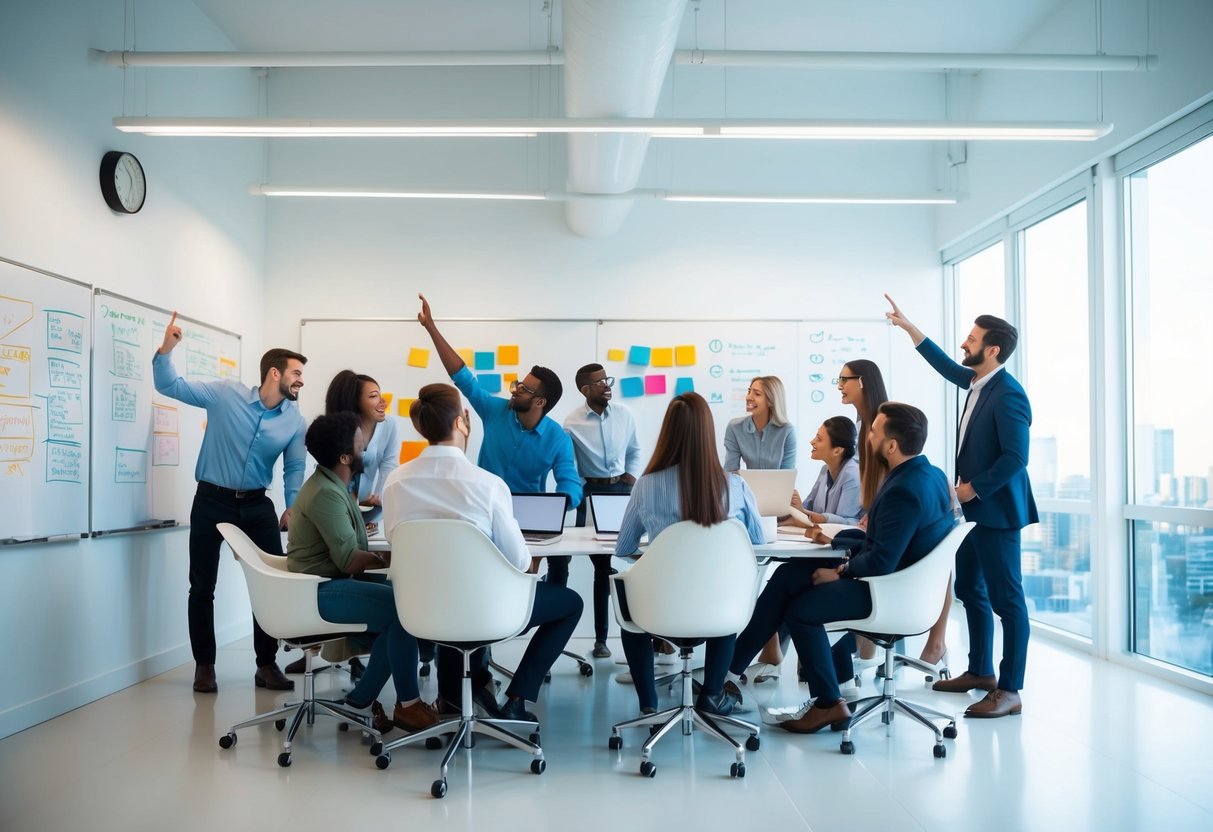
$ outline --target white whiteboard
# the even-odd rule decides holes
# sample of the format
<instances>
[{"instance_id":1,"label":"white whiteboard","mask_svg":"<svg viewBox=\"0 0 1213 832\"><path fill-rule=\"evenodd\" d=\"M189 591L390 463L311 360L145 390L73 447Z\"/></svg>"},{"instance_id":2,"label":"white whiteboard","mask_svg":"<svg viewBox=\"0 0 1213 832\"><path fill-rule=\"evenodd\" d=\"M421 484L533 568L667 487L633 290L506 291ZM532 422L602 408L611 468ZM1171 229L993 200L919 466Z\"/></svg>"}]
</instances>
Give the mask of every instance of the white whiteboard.
<instances>
[{"instance_id":1,"label":"white whiteboard","mask_svg":"<svg viewBox=\"0 0 1213 832\"><path fill-rule=\"evenodd\" d=\"M92 531L99 533L188 523L196 483L194 473L205 427L206 411L155 393L152 375L152 358L161 343L172 313L97 289L94 300L93 447ZM191 382L240 378L241 337L179 315L177 319L184 338L171 354L177 371Z\"/></svg>"},{"instance_id":2,"label":"white whiteboard","mask_svg":"<svg viewBox=\"0 0 1213 832\"><path fill-rule=\"evenodd\" d=\"M11 542L65 535L82 535L88 531L89 439L87 417L89 406L90 287L0 258L0 508L0 541Z\"/></svg>"}]
</instances>

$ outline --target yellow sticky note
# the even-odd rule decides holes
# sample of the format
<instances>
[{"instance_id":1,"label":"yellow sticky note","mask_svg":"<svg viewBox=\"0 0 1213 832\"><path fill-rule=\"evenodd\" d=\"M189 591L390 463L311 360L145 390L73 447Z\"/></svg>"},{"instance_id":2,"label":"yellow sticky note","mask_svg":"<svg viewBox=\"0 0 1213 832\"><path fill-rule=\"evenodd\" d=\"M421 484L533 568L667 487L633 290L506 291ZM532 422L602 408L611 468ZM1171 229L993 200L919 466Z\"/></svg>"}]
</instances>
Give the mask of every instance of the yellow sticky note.
<instances>
[{"instance_id":1,"label":"yellow sticky note","mask_svg":"<svg viewBox=\"0 0 1213 832\"><path fill-rule=\"evenodd\" d=\"M397 401L398 411L398 415L404 418L409 418L412 404L415 400L414 398L402 398Z\"/></svg>"},{"instance_id":2,"label":"yellow sticky note","mask_svg":"<svg viewBox=\"0 0 1213 832\"><path fill-rule=\"evenodd\" d=\"M412 347L409 351L407 365L411 367L422 368L428 367L429 355L429 350L422 348Z\"/></svg>"},{"instance_id":3,"label":"yellow sticky note","mask_svg":"<svg viewBox=\"0 0 1213 832\"><path fill-rule=\"evenodd\" d=\"M381 392L380 396L384 403L386 408L390 408L392 401L394 397L394 394L390 392Z\"/></svg>"},{"instance_id":4,"label":"yellow sticky note","mask_svg":"<svg viewBox=\"0 0 1213 832\"><path fill-rule=\"evenodd\" d=\"M459 356L467 366L472 367L474 364L474 351L470 349L464 348L462 349L457 349L456 351Z\"/></svg>"},{"instance_id":5,"label":"yellow sticky note","mask_svg":"<svg viewBox=\"0 0 1213 832\"><path fill-rule=\"evenodd\" d=\"M503 383L507 388L512 383L518 380L518 373L504 373L502 377L503 379Z\"/></svg>"},{"instance_id":6,"label":"yellow sticky note","mask_svg":"<svg viewBox=\"0 0 1213 832\"><path fill-rule=\"evenodd\" d=\"M620 362L625 360L625 351L621 349L607 349L607 361L613 361Z\"/></svg>"},{"instance_id":7,"label":"yellow sticky note","mask_svg":"<svg viewBox=\"0 0 1213 832\"><path fill-rule=\"evenodd\" d=\"M675 361L678 366L691 366L696 364L696 349L694 345L682 345L675 348Z\"/></svg>"},{"instance_id":8,"label":"yellow sticky note","mask_svg":"<svg viewBox=\"0 0 1213 832\"><path fill-rule=\"evenodd\" d=\"M519 349L518 345L499 345L497 349L497 365L517 365L519 362Z\"/></svg>"},{"instance_id":9,"label":"yellow sticky note","mask_svg":"<svg viewBox=\"0 0 1213 832\"><path fill-rule=\"evenodd\" d=\"M674 365L674 352L673 348L653 348L651 355L651 366L658 367L670 367Z\"/></svg>"},{"instance_id":10,"label":"yellow sticky note","mask_svg":"<svg viewBox=\"0 0 1213 832\"><path fill-rule=\"evenodd\" d=\"M423 450L427 447L428 443L425 441L404 441L401 445L399 459L400 465L408 462L420 455Z\"/></svg>"}]
</instances>

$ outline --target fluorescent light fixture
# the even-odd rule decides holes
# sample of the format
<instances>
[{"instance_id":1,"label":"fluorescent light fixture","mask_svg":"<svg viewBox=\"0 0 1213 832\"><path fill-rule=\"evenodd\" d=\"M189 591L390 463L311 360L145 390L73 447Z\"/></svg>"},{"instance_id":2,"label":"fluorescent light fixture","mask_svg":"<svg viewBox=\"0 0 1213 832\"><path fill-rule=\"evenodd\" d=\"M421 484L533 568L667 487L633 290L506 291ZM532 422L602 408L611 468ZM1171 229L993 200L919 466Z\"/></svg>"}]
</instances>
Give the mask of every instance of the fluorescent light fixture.
<instances>
[{"instance_id":1,"label":"fluorescent light fixture","mask_svg":"<svg viewBox=\"0 0 1213 832\"><path fill-rule=\"evenodd\" d=\"M956 204L961 200L958 195L950 193L940 193L928 195L822 195L818 196L806 195L763 196L752 195L668 194L661 198L669 202L785 204L838 204L861 205L949 205Z\"/></svg>"},{"instance_id":2,"label":"fluorescent light fixture","mask_svg":"<svg viewBox=\"0 0 1213 832\"><path fill-rule=\"evenodd\" d=\"M1006 141L1042 140L1091 141L1109 134L1112 124L1093 122L973 122L774 120L736 119L556 118L480 119L322 119L173 117L115 117L112 124L121 131L164 136L196 136L281 138L292 137L353 137L448 138L533 137L539 134L633 134L664 138L836 140L963 141L999 140Z\"/></svg>"},{"instance_id":3,"label":"fluorescent light fixture","mask_svg":"<svg viewBox=\"0 0 1213 832\"><path fill-rule=\"evenodd\" d=\"M703 194L670 192L662 190L642 189L616 194L600 194L548 191L526 191L518 192L496 191L426 190L413 191L375 188L301 186L263 184L251 188L252 193L275 197L402 199L528 201L551 201L555 202L653 199L672 202L799 204L882 205L949 205L958 203L963 196L953 192L938 192L922 194L838 194L834 195L810 194Z\"/></svg>"},{"instance_id":4,"label":"fluorescent light fixture","mask_svg":"<svg viewBox=\"0 0 1213 832\"><path fill-rule=\"evenodd\" d=\"M253 192L267 196L284 197L374 198L385 199L443 199L466 200L532 201L543 201L548 198L541 192L450 191L452 190L414 191L366 188L334 187L305 187L263 185L252 188Z\"/></svg>"}]
</instances>

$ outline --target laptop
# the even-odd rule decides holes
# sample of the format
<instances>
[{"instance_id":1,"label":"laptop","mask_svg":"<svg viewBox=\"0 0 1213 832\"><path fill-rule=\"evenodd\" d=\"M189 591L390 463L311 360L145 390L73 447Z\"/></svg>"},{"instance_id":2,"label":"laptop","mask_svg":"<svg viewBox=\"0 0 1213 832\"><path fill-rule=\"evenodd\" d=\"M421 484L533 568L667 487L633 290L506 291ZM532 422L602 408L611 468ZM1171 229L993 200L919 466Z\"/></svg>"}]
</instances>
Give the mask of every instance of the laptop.
<instances>
[{"instance_id":1,"label":"laptop","mask_svg":"<svg viewBox=\"0 0 1213 832\"><path fill-rule=\"evenodd\" d=\"M797 469L742 469L738 473L748 484L753 492L759 514L763 516L783 516L789 513L792 493L795 489Z\"/></svg>"},{"instance_id":2,"label":"laptop","mask_svg":"<svg viewBox=\"0 0 1213 832\"><path fill-rule=\"evenodd\" d=\"M519 525L525 541L529 545L546 545L554 543L562 536L565 517L566 495L559 492L554 493L511 493L513 514Z\"/></svg>"},{"instance_id":3,"label":"laptop","mask_svg":"<svg viewBox=\"0 0 1213 832\"><path fill-rule=\"evenodd\" d=\"M592 493L588 496L595 529L595 540L604 541L615 541L620 531L625 510L630 500L630 494L614 493Z\"/></svg>"}]
</instances>

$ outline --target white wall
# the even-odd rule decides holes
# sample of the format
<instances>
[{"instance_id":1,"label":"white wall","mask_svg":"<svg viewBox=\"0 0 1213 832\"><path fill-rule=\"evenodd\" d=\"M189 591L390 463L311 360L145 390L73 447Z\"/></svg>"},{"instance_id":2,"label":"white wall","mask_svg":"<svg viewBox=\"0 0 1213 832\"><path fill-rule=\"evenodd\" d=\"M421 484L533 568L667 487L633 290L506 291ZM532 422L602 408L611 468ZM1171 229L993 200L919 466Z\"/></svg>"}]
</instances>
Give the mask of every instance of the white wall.
<instances>
[{"instance_id":1,"label":"white wall","mask_svg":"<svg viewBox=\"0 0 1213 832\"><path fill-rule=\"evenodd\" d=\"M254 77L244 71L202 75L188 70L153 78L108 67L89 49L123 49L125 4L120 0L42 0L38 3L4 3L0 45L0 255L189 315L242 334L246 380L255 381L262 340L265 213L262 201L247 195L247 184L260 178L264 156L260 143L163 142L115 132L110 119L123 113L125 87L127 114L139 114L149 107L171 112L174 99L187 95L204 107L256 102ZM0 674L0 737L9 734L189 660L185 607L187 588L187 532L183 530L59 544L0 547L0 632L5 633L5 671ZM231 47L188 0L145 0L133 4L140 49L226 49ZM135 152L149 179L146 206L139 215L117 217L103 202L98 185L99 159L109 148ZM228 563L218 591L217 627L224 641L249 633L248 599L237 569Z\"/></svg>"}]
</instances>

